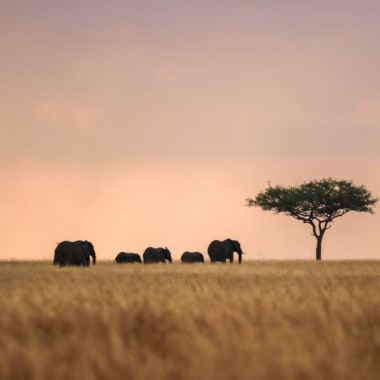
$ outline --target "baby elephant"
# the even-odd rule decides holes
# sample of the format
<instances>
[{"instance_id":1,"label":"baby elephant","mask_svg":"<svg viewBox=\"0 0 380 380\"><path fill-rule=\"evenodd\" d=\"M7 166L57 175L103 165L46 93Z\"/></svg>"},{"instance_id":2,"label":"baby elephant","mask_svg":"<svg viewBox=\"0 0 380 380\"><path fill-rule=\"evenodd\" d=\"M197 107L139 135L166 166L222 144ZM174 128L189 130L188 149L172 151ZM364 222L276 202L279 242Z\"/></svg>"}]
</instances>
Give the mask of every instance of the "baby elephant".
<instances>
[{"instance_id":1,"label":"baby elephant","mask_svg":"<svg viewBox=\"0 0 380 380\"><path fill-rule=\"evenodd\" d=\"M187 251L183 253L181 257L181 262L184 263L203 263L204 261L204 257L202 253L198 252L191 252Z\"/></svg>"},{"instance_id":2,"label":"baby elephant","mask_svg":"<svg viewBox=\"0 0 380 380\"><path fill-rule=\"evenodd\" d=\"M150 247L146 248L143 254L143 260L144 264L157 263L166 263L167 260L171 264L172 262L172 258L170 250L167 247L163 248L161 247L157 248Z\"/></svg>"},{"instance_id":3,"label":"baby elephant","mask_svg":"<svg viewBox=\"0 0 380 380\"><path fill-rule=\"evenodd\" d=\"M119 264L128 263L142 263L142 261L140 255L136 253L131 253L121 252L116 256L115 261L115 262Z\"/></svg>"}]
</instances>

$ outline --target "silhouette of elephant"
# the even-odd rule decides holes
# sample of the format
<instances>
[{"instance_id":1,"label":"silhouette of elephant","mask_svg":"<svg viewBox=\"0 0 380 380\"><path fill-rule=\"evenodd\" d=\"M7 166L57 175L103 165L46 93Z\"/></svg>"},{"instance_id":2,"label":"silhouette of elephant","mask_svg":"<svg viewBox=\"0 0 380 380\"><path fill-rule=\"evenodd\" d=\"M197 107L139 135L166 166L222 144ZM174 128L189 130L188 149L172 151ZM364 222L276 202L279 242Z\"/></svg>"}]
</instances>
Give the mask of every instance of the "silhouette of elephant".
<instances>
[{"instance_id":1,"label":"silhouette of elephant","mask_svg":"<svg viewBox=\"0 0 380 380\"><path fill-rule=\"evenodd\" d=\"M210 258L211 263L220 262L225 263L227 259L233 264L233 255L235 251L238 255L239 261L239 265L242 260L242 254L244 253L241 248L240 243L236 240L227 239L223 241L216 240L212 241L208 247L208 254Z\"/></svg>"},{"instance_id":2,"label":"silhouette of elephant","mask_svg":"<svg viewBox=\"0 0 380 380\"><path fill-rule=\"evenodd\" d=\"M115 259L115 262L119 264L128 263L142 263L142 261L140 255L137 253L133 253L119 252Z\"/></svg>"},{"instance_id":3,"label":"silhouette of elephant","mask_svg":"<svg viewBox=\"0 0 380 380\"><path fill-rule=\"evenodd\" d=\"M66 266L90 266L90 255L94 266L96 263L96 254L92 242L79 240L74 242L68 241L63 241L59 243L55 249L53 263L53 265Z\"/></svg>"},{"instance_id":4,"label":"silhouette of elephant","mask_svg":"<svg viewBox=\"0 0 380 380\"><path fill-rule=\"evenodd\" d=\"M202 253L198 252L193 252L185 251L181 256L181 262L184 263L204 263L204 257Z\"/></svg>"},{"instance_id":5,"label":"silhouette of elephant","mask_svg":"<svg viewBox=\"0 0 380 380\"><path fill-rule=\"evenodd\" d=\"M172 262L172 258L171 253L167 247L163 248L159 247L160 248L147 247L149 248L146 248L143 254L143 260L144 264L153 263L160 263L158 262L166 263L166 261Z\"/></svg>"}]
</instances>

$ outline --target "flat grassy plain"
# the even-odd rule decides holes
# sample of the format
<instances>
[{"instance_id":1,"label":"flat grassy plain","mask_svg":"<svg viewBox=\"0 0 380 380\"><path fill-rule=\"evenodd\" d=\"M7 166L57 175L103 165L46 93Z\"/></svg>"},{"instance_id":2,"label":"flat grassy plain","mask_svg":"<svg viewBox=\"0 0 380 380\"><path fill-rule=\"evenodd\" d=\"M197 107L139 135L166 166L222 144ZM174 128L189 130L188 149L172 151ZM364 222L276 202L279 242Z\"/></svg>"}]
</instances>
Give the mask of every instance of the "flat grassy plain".
<instances>
[{"instance_id":1,"label":"flat grassy plain","mask_svg":"<svg viewBox=\"0 0 380 380\"><path fill-rule=\"evenodd\" d=\"M243 264L199 264L117 265L112 262L100 261L92 268L55 268L48 262L2 262L0 268L0 379L44 380L151 379L191 380L302 379L361 380L380 379L380 261L315 262L303 261L243 262Z\"/></svg>"}]
</instances>

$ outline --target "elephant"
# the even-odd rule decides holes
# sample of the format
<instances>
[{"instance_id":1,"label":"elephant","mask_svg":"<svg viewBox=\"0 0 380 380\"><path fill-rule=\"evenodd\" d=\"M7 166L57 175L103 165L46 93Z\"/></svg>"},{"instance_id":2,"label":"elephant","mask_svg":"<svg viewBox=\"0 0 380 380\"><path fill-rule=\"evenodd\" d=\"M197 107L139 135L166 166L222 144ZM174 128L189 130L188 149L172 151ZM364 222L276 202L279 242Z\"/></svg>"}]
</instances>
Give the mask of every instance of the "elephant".
<instances>
[{"instance_id":1,"label":"elephant","mask_svg":"<svg viewBox=\"0 0 380 380\"><path fill-rule=\"evenodd\" d=\"M192 252L186 251L182 254L181 258L181 262L184 263L204 263L204 257L202 253L198 252Z\"/></svg>"},{"instance_id":2,"label":"elephant","mask_svg":"<svg viewBox=\"0 0 380 380\"><path fill-rule=\"evenodd\" d=\"M242 250L240 244L237 240L227 239L223 241L216 240L212 241L208 247L208 254L210 258L211 263L220 262L225 263L227 259L233 264L233 256L234 252L237 252L239 259L239 264L241 264L243 251Z\"/></svg>"},{"instance_id":3,"label":"elephant","mask_svg":"<svg viewBox=\"0 0 380 380\"><path fill-rule=\"evenodd\" d=\"M143 254L143 260L144 264L153 263L160 263L158 262L166 263L166 259L170 263L172 263L172 258L171 253L167 247L163 248L159 247L160 248L147 247L149 248L146 248Z\"/></svg>"},{"instance_id":4,"label":"elephant","mask_svg":"<svg viewBox=\"0 0 380 380\"><path fill-rule=\"evenodd\" d=\"M96 263L96 254L92 242L79 240L74 242L68 241L63 241L58 244L55 250L54 254L53 265L59 265L60 267L67 266L90 266L90 255L94 266Z\"/></svg>"},{"instance_id":5,"label":"elephant","mask_svg":"<svg viewBox=\"0 0 380 380\"><path fill-rule=\"evenodd\" d=\"M142 261L140 255L137 253L133 253L119 252L115 259L115 262L119 264L128 263L142 263Z\"/></svg>"}]
</instances>

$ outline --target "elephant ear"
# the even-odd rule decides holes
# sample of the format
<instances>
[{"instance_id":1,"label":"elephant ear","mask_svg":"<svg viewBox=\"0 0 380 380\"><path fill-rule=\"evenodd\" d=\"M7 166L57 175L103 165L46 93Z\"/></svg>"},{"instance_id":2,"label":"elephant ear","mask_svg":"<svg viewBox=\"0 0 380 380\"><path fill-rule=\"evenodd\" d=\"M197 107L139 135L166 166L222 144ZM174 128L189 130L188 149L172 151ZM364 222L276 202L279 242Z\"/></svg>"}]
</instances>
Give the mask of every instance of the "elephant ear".
<instances>
[{"instance_id":1,"label":"elephant ear","mask_svg":"<svg viewBox=\"0 0 380 380\"><path fill-rule=\"evenodd\" d=\"M236 240L232 240L232 242L234 249L235 252L242 253L241 247L239 242Z\"/></svg>"}]
</instances>

